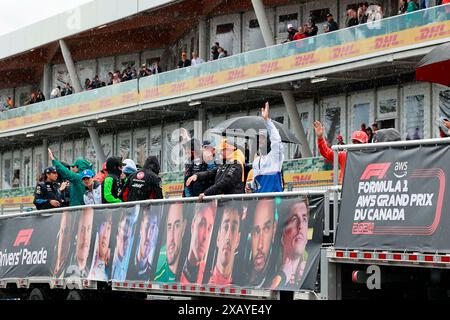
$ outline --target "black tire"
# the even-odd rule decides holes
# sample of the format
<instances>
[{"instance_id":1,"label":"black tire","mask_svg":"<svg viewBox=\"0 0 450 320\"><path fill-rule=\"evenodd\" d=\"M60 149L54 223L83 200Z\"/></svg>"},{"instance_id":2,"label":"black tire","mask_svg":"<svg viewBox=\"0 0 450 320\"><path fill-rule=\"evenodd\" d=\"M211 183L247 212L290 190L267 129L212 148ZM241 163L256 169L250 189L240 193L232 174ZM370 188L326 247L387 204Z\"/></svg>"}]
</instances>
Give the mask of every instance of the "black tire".
<instances>
[{"instance_id":1,"label":"black tire","mask_svg":"<svg viewBox=\"0 0 450 320\"><path fill-rule=\"evenodd\" d=\"M28 296L28 300L47 300L47 298L46 294L45 294L43 289L39 288L33 288Z\"/></svg>"},{"instance_id":2,"label":"black tire","mask_svg":"<svg viewBox=\"0 0 450 320\"><path fill-rule=\"evenodd\" d=\"M70 290L68 294L66 300L83 300L82 297L81 293L77 290Z\"/></svg>"}]
</instances>

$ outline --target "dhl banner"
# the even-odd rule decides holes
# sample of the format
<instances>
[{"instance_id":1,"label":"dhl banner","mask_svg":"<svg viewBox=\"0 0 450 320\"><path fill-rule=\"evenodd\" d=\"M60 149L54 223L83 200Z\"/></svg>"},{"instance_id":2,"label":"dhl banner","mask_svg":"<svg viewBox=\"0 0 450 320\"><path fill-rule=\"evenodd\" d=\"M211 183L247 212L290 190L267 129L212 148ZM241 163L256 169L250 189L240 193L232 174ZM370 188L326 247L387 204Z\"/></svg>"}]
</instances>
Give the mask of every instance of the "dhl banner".
<instances>
[{"instance_id":1,"label":"dhl banner","mask_svg":"<svg viewBox=\"0 0 450 320\"><path fill-rule=\"evenodd\" d=\"M5 198L0 198L0 205L6 205L25 204L29 204L33 203L34 197L32 196L19 196L21 197Z\"/></svg>"},{"instance_id":2,"label":"dhl banner","mask_svg":"<svg viewBox=\"0 0 450 320\"><path fill-rule=\"evenodd\" d=\"M302 289L314 289L318 273L320 250L323 232L324 196L287 195L261 199L194 202L151 203L103 208L88 207L74 211L61 210L51 214L0 219L0 279L14 278L45 277L57 279L86 279L98 281L138 281L150 283L177 284L204 284L222 287L226 286L294 291Z\"/></svg>"},{"instance_id":3,"label":"dhl banner","mask_svg":"<svg viewBox=\"0 0 450 320\"><path fill-rule=\"evenodd\" d=\"M356 41L350 41L356 37L351 32L365 32L358 29L343 29L331 34L329 38L317 37L290 43L268 49L273 50L276 57L280 52L284 53L282 58L271 58L269 52L261 59L255 59L262 62L250 63L245 59L256 52L241 55L238 63L241 67L230 66L227 70L215 72L200 76L195 76L196 68L187 68L140 79L139 83L135 81L126 82L120 86L130 86L127 92L115 93L103 98L96 97L86 102L70 103L59 106L54 105L48 110L42 111L38 108L26 115L19 114L9 119L0 120L0 131L8 131L55 122L87 115L118 109L137 104L166 99L170 97L198 92L205 92L218 87L236 84L243 81L262 79L277 75L298 73L313 68L317 68L344 61L348 59L373 55L381 55L385 51L419 44L446 38L450 38L450 20L417 27L412 27L402 31L371 37ZM350 39L343 44L333 46L332 34L338 38L341 37ZM193 77L186 80L182 80L182 75L192 71ZM229 58L206 64L212 66L216 63L226 64ZM408 24L408 16L397 22ZM308 44L310 40L315 42L313 47ZM416 25L424 22L412 20ZM202 71L203 65L199 65L198 70ZM331 42L324 45L320 41ZM383 29L383 20L379 25ZM168 79L167 83L162 83L164 79ZM22 109L32 108L32 105ZM118 85L105 87L112 88Z\"/></svg>"},{"instance_id":4,"label":"dhl banner","mask_svg":"<svg viewBox=\"0 0 450 320\"><path fill-rule=\"evenodd\" d=\"M337 63L347 59L379 53L383 51L412 45L444 38L450 38L450 20L425 26L412 28L398 32L347 43L338 46L322 47L318 46L314 51L300 54L293 54L283 58L260 62L204 76L162 85L149 87L141 86L140 99L142 103L161 98L166 98L171 96L189 92L209 90L215 87L233 84L237 82L280 74L300 72L309 67L318 67L332 63ZM283 50L283 46L295 46L300 47L307 44L308 38L304 40L279 46L278 50ZM358 32L358 30L339 30L338 32Z\"/></svg>"}]
</instances>

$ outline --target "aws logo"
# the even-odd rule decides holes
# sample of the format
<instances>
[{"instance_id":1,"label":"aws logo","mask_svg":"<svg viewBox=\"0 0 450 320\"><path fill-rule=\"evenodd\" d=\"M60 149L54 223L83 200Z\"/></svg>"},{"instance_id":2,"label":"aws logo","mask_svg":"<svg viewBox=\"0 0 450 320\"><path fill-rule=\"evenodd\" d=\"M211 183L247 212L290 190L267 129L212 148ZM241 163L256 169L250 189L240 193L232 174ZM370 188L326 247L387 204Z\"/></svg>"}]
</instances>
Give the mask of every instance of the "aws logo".
<instances>
[{"instance_id":1,"label":"aws logo","mask_svg":"<svg viewBox=\"0 0 450 320\"><path fill-rule=\"evenodd\" d=\"M29 245L31 238L31 237L33 233L33 229L23 229L18 232L18 233L14 243L13 246L16 247L22 244L26 246Z\"/></svg>"}]
</instances>

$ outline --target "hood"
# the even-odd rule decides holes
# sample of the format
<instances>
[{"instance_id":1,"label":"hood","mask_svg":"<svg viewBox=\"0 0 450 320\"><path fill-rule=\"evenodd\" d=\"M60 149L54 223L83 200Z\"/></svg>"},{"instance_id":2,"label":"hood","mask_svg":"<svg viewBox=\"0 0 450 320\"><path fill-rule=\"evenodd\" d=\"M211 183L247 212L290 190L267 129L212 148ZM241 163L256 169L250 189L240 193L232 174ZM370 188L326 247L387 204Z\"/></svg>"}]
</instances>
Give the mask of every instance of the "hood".
<instances>
[{"instance_id":1,"label":"hood","mask_svg":"<svg viewBox=\"0 0 450 320\"><path fill-rule=\"evenodd\" d=\"M155 156L149 156L146 160L144 165L143 168L148 170L148 169L152 171L156 174L158 175L160 171L160 165L157 157Z\"/></svg>"},{"instance_id":2,"label":"hood","mask_svg":"<svg viewBox=\"0 0 450 320\"><path fill-rule=\"evenodd\" d=\"M123 164L122 162L122 158L120 157L111 157L107 159L106 164L106 170L107 170L109 174L114 174L118 176L121 174L121 168Z\"/></svg>"},{"instance_id":3,"label":"hood","mask_svg":"<svg viewBox=\"0 0 450 320\"><path fill-rule=\"evenodd\" d=\"M373 140L375 142L386 142L399 141L401 140L401 136L398 130L397 130L393 128L388 128L384 129L381 129L375 132Z\"/></svg>"},{"instance_id":4,"label":"hood","mask_svg":"<svg viewBox=\"0 0 450 320\"><path fill-rule=\"evenodd\" d=\"M70 167L77 166L79 170L79 172L81 172L88 169L92 169L92 164L88 161L84 159L80 158L78 158Z\"/></svg>"},{"instance_id":5,"label":"hood","mask_svg":"<svg viewBox=\"0 0 450 320\"><path fill-rule=\"evenodd\" d=\"M126 159L122 161L125 165L122 170L123 173L126 174L131 174L137 171L137 169L136 165L134 161L130 159Z\"/></svg>"}]
</instances>

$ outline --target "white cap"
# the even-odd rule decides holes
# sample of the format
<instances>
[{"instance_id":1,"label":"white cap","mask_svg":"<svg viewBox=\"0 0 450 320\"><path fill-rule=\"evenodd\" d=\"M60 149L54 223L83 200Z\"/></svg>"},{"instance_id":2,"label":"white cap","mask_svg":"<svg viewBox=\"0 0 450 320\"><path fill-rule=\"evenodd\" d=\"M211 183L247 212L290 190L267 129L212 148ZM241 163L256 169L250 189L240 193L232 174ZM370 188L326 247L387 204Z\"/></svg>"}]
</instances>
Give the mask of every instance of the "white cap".
<instances>
[{"instance_id":1,"label":"white cap","mask_svg":"<svg viewBox=\"0 0 450 320\"><path fill-rule=\"evenodd\" d=\"M123 173L130 174L137 171L137 169L136 165L134 161L130 159L126 159L122 161L125 165L122 170Z\"/></svg>"},{"instance_id":2,"label":"white cap","mask_svg":"<svg viewBox=\"0 0 450 320\"><path fill-rule=\"evenodd\" d=\"M288 24L287 27L287 29L292 28L293 28L293 25L292 24Z\"/></svg>"}]
</instances>

